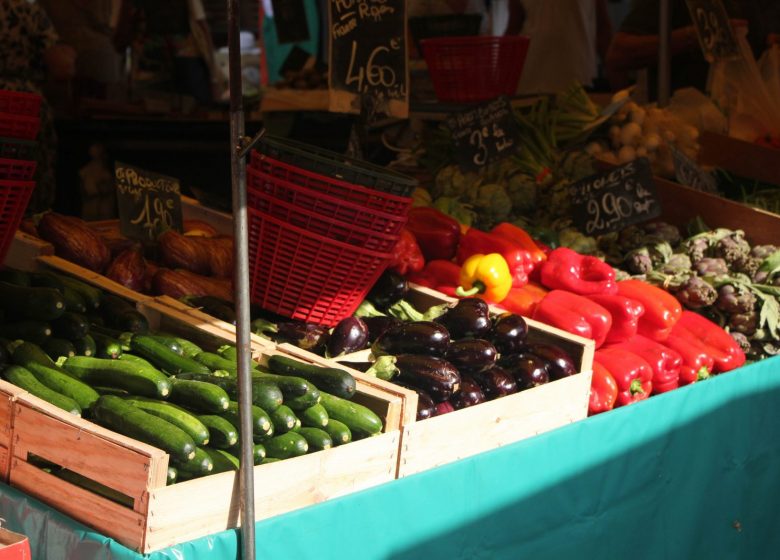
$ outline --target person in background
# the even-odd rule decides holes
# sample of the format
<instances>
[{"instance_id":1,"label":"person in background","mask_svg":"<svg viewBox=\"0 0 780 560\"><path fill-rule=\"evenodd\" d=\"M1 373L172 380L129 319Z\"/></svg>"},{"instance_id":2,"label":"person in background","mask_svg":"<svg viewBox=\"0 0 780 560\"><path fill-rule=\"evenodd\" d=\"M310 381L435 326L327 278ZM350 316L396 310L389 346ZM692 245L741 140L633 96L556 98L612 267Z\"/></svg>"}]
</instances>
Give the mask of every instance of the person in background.
<instances>
[{"instance_id":1,"label":"person in background","mask_svg":"<svg viewBox=\"0 0 780 560\"><path fill-rule=\"evenodd\" d=\"M25 0L0 0L0 89L31 92L42 95L42 88L47 79L58 81L67 81L75 75L76 53L72 47L59 42L59 38L45 11L39 4ZM51 108L44 98L40 113L41 125L38 137L38 162L36 174L36 187L27 208L28 213L38 212L51 208L55 199L55 169L57 141Z\"/></svg>"}]
</instances>

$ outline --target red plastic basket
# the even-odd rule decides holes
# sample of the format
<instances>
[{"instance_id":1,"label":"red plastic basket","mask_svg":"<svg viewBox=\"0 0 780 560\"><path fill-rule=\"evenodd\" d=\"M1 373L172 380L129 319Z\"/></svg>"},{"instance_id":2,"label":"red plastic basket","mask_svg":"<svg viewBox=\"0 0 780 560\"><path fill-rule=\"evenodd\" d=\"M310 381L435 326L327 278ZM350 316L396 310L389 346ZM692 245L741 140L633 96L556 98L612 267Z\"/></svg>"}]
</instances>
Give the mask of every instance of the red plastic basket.
<instances>
[{"instance_id":1,"label":"red plastic basket","mask_svg":"<svg viewBox=\"0 0 780 560\"><path fill-rule=\"evenodd\" d=\"M411 206L412 198L392 194L319 174L291 165L254 151L251 157L250 167L268 176L282 179L290 183L304 187L315 193L327 195L374 210L397 216L405 216Z\"/></svg>"},{"instance_id":2,"label":"red plastic basket","mask_svg":"<svg viewBox=\"0 0 780 560\"><path fill-rule=\"evenodd\" d=\"M0 179L7 180L28 181L33 179L37 163L37 161L0 158Z\"/></svg>"},{"instance_id":3,"label":"red plastic basket","mask_svg":"<svg viewBox=\"0 0 780 560\"><path fill-rule=\"evenodd\" d=\"M329 195L320 191L273 176L249 167L247 171L248 192L252 191L289 204L303 211L341 222L346 227L358 227L367 231L390 235L398 234L407 221L407 208L401 215L376 210ZM310 229L323 235L329 235L325 229ZM267 212L278 218L288 219L278 214ZM261 207L255 207L263 211L268 211Z\"/></svg>"},{"instance_id":4,"label":"red plastic basket","mask_svg":"<svg viewBox=\"0 0 780 560\"><path fill-rule=\"evenodd\" d=\"M31 181L0 180L0 264L4 261L5 257L15 233L22 219L32 192L35 187L35 183Z\"/></svg>"},{"instance_id":5,"label":"red plastic basket","mask_svg":"<svg viewBox=\"0 0 780 560\"><path fill-rule=\"evenodd\" d=\"M41 96L35 93L4 90L0 90L0 113L7 113L16 115L33 116L39 116L41 103Z\"/></svg>"},{"instance_id":6,"label":"red plastic basket","mask_svg":"<svg viewBox=\"0 0 780 560\"><path fill-rule=\"evenodd\" d=\"M368 250L330 239L284 222L249 206L249 246L250 286L252 301L266 310L303 321L332 326L353 313L389 262L389 253Z\"/></svg>"},{"instance_id":7,"label":"red plastic basket","mask_svg":"<svg viewBox=\"0 0 780 560\"><path fill-rule=\"evenodd\" d=\"M40 118L36 117L0 112L0 137L17 138L19 139L32 140L36 138L40 128Z\"/></svg>"},{"instance_id":8,"label":"red plastic basket","mask_svg":"<svg viewBox=\"0 0 780 560\"><path fill-rule=\"evenodd\" d=\"M486 101L502 95L515 95L530 43L529 37L519 36L504 36L494 37L478 36L476 37L446 37L426 39L421 41L422 48L437 98L443 102L464 103Z\"/></svg>"}]
</instances>

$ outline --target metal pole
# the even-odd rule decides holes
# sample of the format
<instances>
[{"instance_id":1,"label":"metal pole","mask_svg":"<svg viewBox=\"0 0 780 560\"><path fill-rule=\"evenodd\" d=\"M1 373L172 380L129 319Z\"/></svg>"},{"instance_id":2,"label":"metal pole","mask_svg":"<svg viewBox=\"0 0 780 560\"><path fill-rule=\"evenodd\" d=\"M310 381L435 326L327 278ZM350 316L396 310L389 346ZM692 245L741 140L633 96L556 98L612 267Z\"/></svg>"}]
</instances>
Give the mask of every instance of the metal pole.
<instances>
[{"instance_id":1,"label":"metal pole","mask_svg":"<svg viewBox=\"0 0 780 560\"><path fill-rule=\"evenodd\" d=\"M240 467L241 558L248 560L255 560L255 534L252 419L251 415L252 393L250 366L251 357L250 342L250 317L247 209L246 178L246 163L242 156L245 127L243 107L239 15L240 0L228 0L228 38L229 60L231 175L234 224L235 277L234 284L237 319L236 343L238 356L239 403L241 448Z\"/></svg>"},{"instance_id":2,"label":"metal pole","mask_svg":"<svg viewBox=\"0 0 780 560\"><path fill-rule=\"evenodd\" d=\"M657 91L658 104L661 108L667 106L669 102L671 85L670 84L671 45L670 12L670 5L669 0L660 0L659 5L659 52L658 75L658 93Z\"/></svg>"}]
</instances>

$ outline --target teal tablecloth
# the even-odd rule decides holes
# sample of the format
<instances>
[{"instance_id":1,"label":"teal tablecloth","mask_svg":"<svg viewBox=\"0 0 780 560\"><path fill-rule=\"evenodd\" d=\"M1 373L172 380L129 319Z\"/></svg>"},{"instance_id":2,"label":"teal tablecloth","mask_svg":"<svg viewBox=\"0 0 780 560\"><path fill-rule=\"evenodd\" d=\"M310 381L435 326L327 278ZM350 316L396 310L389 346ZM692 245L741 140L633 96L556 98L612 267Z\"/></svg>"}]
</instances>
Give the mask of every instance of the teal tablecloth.
<instances>
[{"instance_id":1,"label":"teal tablecloth","mask_svg":"<svg viewBox=\"0 0 780 560\"><path fill-rule=\"evenodd\" d=\"M548 559L680 558L753 559L780 558L780 357L478 456L257 524L257 559L373 560L440 559L455 560ZM128 550L5 486L0 493L0 513L9 528L30 535L35 558L92 560L141 558ZM237 532L228 531L151 554L150 559L234 559L237 555Z\"/></svg>"}]
</instances>

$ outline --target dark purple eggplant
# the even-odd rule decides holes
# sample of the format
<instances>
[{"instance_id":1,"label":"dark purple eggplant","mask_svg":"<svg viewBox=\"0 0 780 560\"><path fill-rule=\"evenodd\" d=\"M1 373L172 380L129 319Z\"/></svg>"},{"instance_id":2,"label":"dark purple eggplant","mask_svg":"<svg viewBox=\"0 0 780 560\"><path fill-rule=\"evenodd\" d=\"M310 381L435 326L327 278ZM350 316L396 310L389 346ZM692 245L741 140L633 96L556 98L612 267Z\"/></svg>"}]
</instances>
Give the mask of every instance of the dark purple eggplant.
<instances>
[{"instance_id":1,"label":"dark purple eggplant","mask_svg":"<svg viewBox=\"0 0 780 560\"><path fill-rule=\"evenodd\" d=\"M416 418L418 421L432 417L436 415L436 404L428 393L425 391L408 384L400 382L396 379L393 379L393 383L411 390L415 392L418 396L417 414Z\"/></svg>"},{"instance_id":2,"label":"dark purple eggplant","mask_svg":"<svg viewBox=\"0 0 780 560\"><path fill-rule=\"evenodd\" d=\"M486 398L479 385L475 380L468 376L463 376L461 382L460 389L451 397L450 401L455 409L458 410L486 402Z\"/></svg>"},{"instance_id":3,"label":"dark purple eggplant","mask_svg":"<svg viewBox=\"0 0 780 560\"><path fill-rule=\"evenodd\" d=\"M451 397L459 388L461 379L457 369L443 358L408 354L401 354L396 356L395 365L398 369L397 379L400 384L423 390L436 402L441 402Z\"/></svg>"},{"instance_id":4,"label":"dark purple eggplant","mask_svg":"<svg viewBox=\"0 0 780 560\"><path fill-rule=\"evenodd\" d=\"M317 354L324 354L330 335L327 327L310 323L306 323L301 321L287 321L277 323L277 332L269 335L275 341L281 343L286 342Z\"/></svg>"},{"instance_id":5,"label":"dark purple eggplant","mask_svg":"<svg viewBox=\"0 0 780 560\"><path fill-rule=\"evenodd\" d=\"M435 415L437 416L456 411L452 404L448 401L442 401L444 402L437 403L435 407Z\"/></svg>"},{"instance_id":6,"label":"dark purple eggplant","mask_svg":"<svg viewBox=\"0 0 780 560\"><path fill-rule=\"evenodd\" d=\"M517 389L520 391L548 383L550 379L549 370L549 366L547 361L535 355L526 353L521 353L502 357L499 364L503 369L513 376L517 383Z\"/></svg>"},{"instance_id":7,"label":"dark purple eggplant","mask_svg":"<svg viewBox=\"0 0 780 560\"><path fill-rule=\"evenodd\" d=\"M367 294L366 299L372 303L378 310L385 310L393 304L404 298L409 289L407 280L401 275L396 272L389 270L385 270Z\"/></svg>"},{"instance_id":8,"label":"dark purple eggplant","mask_svg":"<svg viewBox=\"0 0 780 560\"><path fill-rule=\"evenodd\" d=\"M350 316L341 320L334 328L330 335L327 345L327 356L331 358L337 357L341 355L358 351L366 347L369 333L367 326L361 318L354 316Z\"/></svg>"},{"instance_id":9,"label":"dark purple eggplant","mask_svg":"<svg viewBox=\"0 0 780 560\"><path fill-rule=\"evenodd\" d=\"M488 306L484 300L477 298L464 298L442 315L436 318L435 321L445 326L448 330L453 340L464 338L484 338L492 327Z\"/></svg>"},{"instance_id":10,"label":"dark purple eggplant","mask_svg":"<svg viewBox=\"0 0 780 560\"><path fill-rule=\"evenodd\" d=\"M337 364L346 367L354 369L358 371L365 372L369 370L373 366L373 362L359 362L341 361L337 361Z\"/></svg>"},{"instance_id":11,"label":"dark purple eggplant","mask_svg":"<svg viewBox=\"0 0 780 560\"><path fill-rule=\"evenodd\" d=\"M548 367L550 380L556 380L577 374L577 369L571 357L563 350L556 346L548 344L533 344L525 346L524 351L540 357L548 363Z\"/></svg>"},{"instance_id":12,"label":"dark purple eggplant","mask_svg":"<svg viewBox=\"0 0 780 560\"><path fill-rule=\"evenodd\" d=\"M491 367L495 364L497 357L497 351L493 344L486 340L480 339L462 339L457 341L451 342L445 357L451 363L462 373L469 373L478 372Z\"/></svg>"},{"instance_id":13,"label":"dark purple eggplant","mask_svg":"<svg viewBox=\"0 0 780 560\"><path fill-rule=\"evenodd\" d=\"M434 322L420 321L421 322L405 323L387 329L371 346L373 356L405 354L419 354L425 356L445 356L450 343L450 334L444 326Z\"/></svg>"},{"instance_id":14,"label":"dark purple eggplant","mask_svg":"<svg viewBox=\"0 0 780 560\"><path fill-rule=\"evenodd\" d=\"M368 339L369 343L373 343L380 335L390 328L403 323L400 319L390 316L375 316L373 317L362 317L363 320L367 327L369 332Z\"/></svg>"},{"instance_id":15,"label":"dark purple eggplant","mask_svg":"<svg viewBox=\"0 0 780 560\"><path fill-rule=\"evenodd\" d=\"M477 373L473 373L471 376L479 385L487 399L490 400L518 392L518 388L517 383L513 376L506 370L498 365L494 365L488 369Z\"/></svg>"},{"instance_id":16,"label":"dark purple eggplant","mask_svg":"<svg viewBox=\"0 0 780 560\"><path fill-rule=\"evenodd\" d=\"M489 337L488 337L501 354L510 354L520 352L527 337L528 329L526 322L522 316L512 313L504 313L495 318Z\"/></svg>"}]
</instances>

